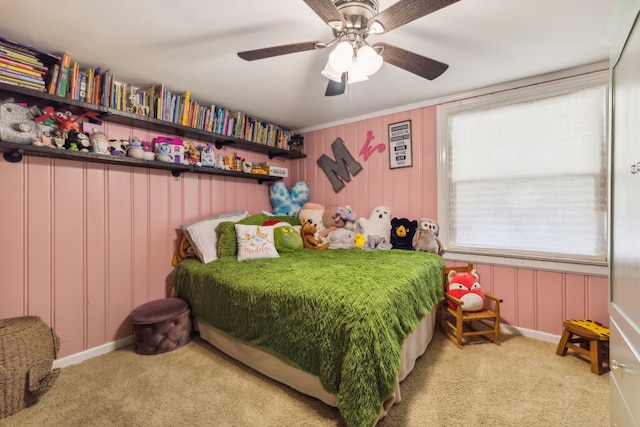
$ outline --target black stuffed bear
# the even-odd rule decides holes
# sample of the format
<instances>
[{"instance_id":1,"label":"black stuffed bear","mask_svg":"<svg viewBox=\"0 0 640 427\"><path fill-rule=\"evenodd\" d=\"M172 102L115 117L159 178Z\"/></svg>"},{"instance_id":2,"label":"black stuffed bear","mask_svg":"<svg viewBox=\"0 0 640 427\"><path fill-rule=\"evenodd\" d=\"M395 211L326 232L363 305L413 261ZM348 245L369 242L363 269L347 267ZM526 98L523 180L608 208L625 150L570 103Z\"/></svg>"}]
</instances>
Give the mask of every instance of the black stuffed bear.
<instances>
[{"instance_id":1,"label":"black stuffed bear","mask_svg":"<svg viewBox=\"0 0 640 427\"><path fill-rule=\"evenodd\" d=\"M418 226L417 220L410 220L406 218L394 218L391 221L391 243L394 249L410 250L414 250L412 243L413 238Z\"/></svg>"}]
</instances>

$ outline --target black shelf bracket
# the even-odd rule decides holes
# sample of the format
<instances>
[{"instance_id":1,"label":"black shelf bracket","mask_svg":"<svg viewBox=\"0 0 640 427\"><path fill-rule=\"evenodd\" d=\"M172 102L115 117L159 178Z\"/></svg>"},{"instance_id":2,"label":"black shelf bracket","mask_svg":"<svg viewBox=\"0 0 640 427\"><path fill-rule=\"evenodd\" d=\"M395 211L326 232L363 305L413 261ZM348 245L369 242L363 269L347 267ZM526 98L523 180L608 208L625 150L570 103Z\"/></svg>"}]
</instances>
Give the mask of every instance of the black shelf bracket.
<instances>
[{"instance_id":1,"label":"black shelf bracket","mask_svg":"<svg viewBox=\"0 0 640 427\"><path fill-rule=\"evenodd\" d=\"M218 150L222 149L222 147L235 144L235 142L231 141L221 141L219 140L215 142L215 146Z\"/></svg>"},{"instance_id":2,"label":"black shelf bracket","mask_svg":"<svg viewBox=\"0 0 640 427\"><path fill-rule=\"evenodd\" d=\"M4 151L3 156L6 161L12 163L17 163L21 162L23 158L24 150L22 149L18 149L13 151L5 152Z\"/></svg>"},{"instance_id":3,"label":"black shelf bracket","mask_svg":"<svg viewBox=\"0 0 640 427\"><path fill-rule=\"evenodd\" d=\"M172 176L175 177L180 177L182 172L183 171L179 170L173 169L171 172Z\"/></svg>"}]
</instances>

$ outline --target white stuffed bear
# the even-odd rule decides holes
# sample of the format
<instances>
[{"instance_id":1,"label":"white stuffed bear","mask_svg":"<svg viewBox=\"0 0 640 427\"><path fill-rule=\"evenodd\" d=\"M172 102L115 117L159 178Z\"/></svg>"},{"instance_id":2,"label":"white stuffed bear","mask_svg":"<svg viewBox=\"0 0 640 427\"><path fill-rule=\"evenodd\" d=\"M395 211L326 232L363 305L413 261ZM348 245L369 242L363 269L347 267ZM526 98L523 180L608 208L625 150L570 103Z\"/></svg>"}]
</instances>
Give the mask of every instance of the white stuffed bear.
<instances>
[{"instance_id":1,"label":"white stuffed bear","mask_svg":"<svg viewBox=\"0 0 640 427\"><path fill-rule=\"evenodd\" d=\"M363 236L371 236L376 235L385 239L385 242L391 242L391 216L390 209L385 206L379 206L374 208L369 218L360 217L359 220Z\"/></svg>"},{"instance_id":2,"label":"white stuffed bear","mask_svg":"<svg viewBox=\"0 0 640 427\"><path fill-rule=\"evenodd\" d=\"M439 233L439 225L434 220L427 218L422 218L419 220L418 227L413 237L412 244L414 250L419 251L432 252L441 255L445 252L441 243L437 237Z\"/></svg>"}]
</instances>

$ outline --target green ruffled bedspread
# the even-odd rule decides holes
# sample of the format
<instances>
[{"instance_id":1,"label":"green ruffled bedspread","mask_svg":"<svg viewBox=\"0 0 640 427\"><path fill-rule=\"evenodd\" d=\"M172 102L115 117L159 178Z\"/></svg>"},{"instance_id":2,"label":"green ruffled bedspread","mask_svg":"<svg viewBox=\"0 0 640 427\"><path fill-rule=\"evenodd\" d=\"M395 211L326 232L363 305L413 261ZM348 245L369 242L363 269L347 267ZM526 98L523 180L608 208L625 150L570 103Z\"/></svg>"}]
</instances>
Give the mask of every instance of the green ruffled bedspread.
<instances>
[{"instance_id":1,"label":"green ruffled bedspread","mask_svg":"<svg viewBox=\"0 0 640 427\"><path fill-rule=\"evenodd\" d=\"M324 388L337 396L338 408L349 427L373 425L383 404L393 393L399 371L403 340L418 324L421 318L443 299L442 278L443 258L432 253L397 250L381 251L365 251L358 249L317 251L306 249L300 252L280 254L279 258L238 262L234 257L224 257L206 265L192 259L184 261L173 270L173 281L177 296L189 301L194 316L237 338L277 356L284 361L319 377Z\"/></svg>"}]
</instances>

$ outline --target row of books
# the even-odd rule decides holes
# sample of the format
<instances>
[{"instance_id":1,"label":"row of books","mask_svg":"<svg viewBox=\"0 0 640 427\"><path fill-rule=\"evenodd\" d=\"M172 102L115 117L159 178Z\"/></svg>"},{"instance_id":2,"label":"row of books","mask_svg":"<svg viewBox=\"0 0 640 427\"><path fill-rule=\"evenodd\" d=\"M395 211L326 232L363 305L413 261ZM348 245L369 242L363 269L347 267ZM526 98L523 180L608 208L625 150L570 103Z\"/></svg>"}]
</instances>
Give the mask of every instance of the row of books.
<instances>
[{"instance_id":1,"label":"row of books","mask_svg":"<svg viewBox=\"0 0 640 427\"><path fill-rule=\"evenodd\" d=\"M155 84L139 87L118 80L111 71L98 68L85 69L67 53L63 53L58 61L51 66L50 78L46 89L49 93L75 100L103 106L202 130L282 149L288 150L291 132L274 124L254 118L242 112L231 112L225 107L217 105L205 105L193 99L189 91L173 92L162 84ZM43 90L41 85L38 90Z\"/></svg>"},{"instance_id":2,"label":"row of books","mask_svg":"<svg viewBox=\"0 0 640 427\"><path fill-rule=\"evenodd\" d=\"M46 84L49 72L49 66L59 61L58 57L39 50L35 48L17 43L7 39L0 37L0 82L33 89L44 92L46 89Z\"/></svg>"}]
</instances>

